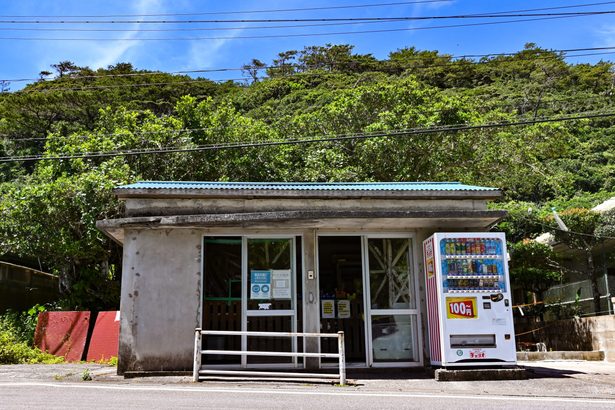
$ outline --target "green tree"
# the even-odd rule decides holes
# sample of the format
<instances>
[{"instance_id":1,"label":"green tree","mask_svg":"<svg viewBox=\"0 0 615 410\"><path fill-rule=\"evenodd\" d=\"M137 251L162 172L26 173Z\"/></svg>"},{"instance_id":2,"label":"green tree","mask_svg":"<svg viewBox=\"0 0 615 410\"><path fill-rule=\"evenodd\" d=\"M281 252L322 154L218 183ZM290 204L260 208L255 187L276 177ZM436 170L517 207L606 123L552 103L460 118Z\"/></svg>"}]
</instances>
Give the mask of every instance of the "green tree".
<instances>
[{"instance_id":1,"label":"green tree","mask_svg":"<svg viewBox=\"0 0 615 410\"><path fill-rule=\"evenodd\" d=\"M607 213L605 217L594 211L583 208L571 208L558 213L570 231L555 228L553 232L556 240L566 245L570 248L580 251L584 258L586 266L585 272L583 272L590 281L593 298L594 312L597 313L601 312L600 301L601 296L598 285L598 281L602 273L595 263L593 253L596 247L603 241L606 234L610 234L615 231L615 219L611 213Z\"/></svg>"},{"instance_id":2,"label":"green tree","mask_svg":"<svg viewBox=\"0 0 615 410\"><path fill-rule=\"evenodd\" d=\"M537 242L533 240L522 240L511 245L509 249L510 255L510 278L513 285L534 294L536 299L531 302L544 301L544 292L550 287L560 282L562 275L562 269L552 248L548 245ZM541 308L538 312L542 312Z\"/></svg>"}]
</instances>

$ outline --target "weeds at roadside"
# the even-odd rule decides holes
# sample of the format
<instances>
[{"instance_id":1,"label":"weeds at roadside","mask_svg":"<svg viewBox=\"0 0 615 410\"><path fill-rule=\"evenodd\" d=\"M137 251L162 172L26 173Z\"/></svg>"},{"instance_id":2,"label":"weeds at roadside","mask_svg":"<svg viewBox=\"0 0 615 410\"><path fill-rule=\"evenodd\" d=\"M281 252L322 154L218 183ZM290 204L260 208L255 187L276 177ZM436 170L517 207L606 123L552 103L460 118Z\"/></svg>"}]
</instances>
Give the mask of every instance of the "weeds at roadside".
<instances>
[{"instance_id":1,"label":"weeds at roadside","mask_svg":"<svg viewBox=\"0 0 615 410\"><path fill-rule=\"evenodd\" d=\"M91 373L90 373L89 369L86 368L83 372L81 377L82 381L91 381L92 379Z\"/></svg>"}]
</instances>

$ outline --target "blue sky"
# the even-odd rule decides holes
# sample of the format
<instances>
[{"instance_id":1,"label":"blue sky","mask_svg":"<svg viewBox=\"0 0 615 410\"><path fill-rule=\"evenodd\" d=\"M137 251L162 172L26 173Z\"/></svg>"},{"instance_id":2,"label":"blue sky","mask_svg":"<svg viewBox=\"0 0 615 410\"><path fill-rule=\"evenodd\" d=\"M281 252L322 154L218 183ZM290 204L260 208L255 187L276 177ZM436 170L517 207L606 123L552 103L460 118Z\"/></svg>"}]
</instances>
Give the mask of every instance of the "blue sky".
<instances>
[{"instance_id":1,"label":"blue sky","mask_svg":"<svg viewBox=\"0 0 615 410\"><path fill-rule=\"evenodd\" d=\"M251 29L249 23L199 24L75 24L69 25L0 23L0 41L2 53L0 79L35 78L40 71L49 69L49 65L64 60L70 60L81 66L102 67L119 62L129 62L139 69L170 71L238 67L256 57L268 64L282 50L301 49L306 45L353 44L357 53L370 53L381 59L396 49L411 46L459 55L518 51L526 42L534 42L543 47L560 49L609 46L615 46L615 14L576 18L565 18L506 24L421 30L433 26L474 23L479 21L471 20L405 22L266 30ZM46 19L38 16L68 16L133 15L186 13L180 16L138 17L107 17L108 20L133 19L231 19L377 17L448 15L491 12L595 3L599 1L492 1L474 0L392 5L377 7L266 13L189 15L199 13L359 5L363 4L394 3L394 0L315 0L309 1L285 0L238 1L152 0L48 0L1 0L0 20L19 20L28 19L14 16L37 16L29 19ZM167 31L155 32L146 30L197 28L229 27L224 31ZM615 10L615 2L594 7L554 10L564 12L587 10ZM615 54L580 57L570 61L594 61L614 58ZM410 28L418 30L360 34L356 31ZM207 75L211 79L236 78L240 74L232 72ZM64 31L67 27L76 30L105 29L122 30L108 32ZM214 39L186 40L168 40L168 38L218 37ZM32 28L58 28L62 31L26 31ZM241 38L260 35L281 35L277 38ZM293 37L289 35L305 35L314 33L327 33L319 36ZM156 41L135 41L143 38L164 38ZM10 85L13 90L20 88L20 82ZM342 31L354 34L333 34ZM21 40L15 37L38 39ZM90 40L68 40L77 38Z\"/></svg>"}]
</instances>

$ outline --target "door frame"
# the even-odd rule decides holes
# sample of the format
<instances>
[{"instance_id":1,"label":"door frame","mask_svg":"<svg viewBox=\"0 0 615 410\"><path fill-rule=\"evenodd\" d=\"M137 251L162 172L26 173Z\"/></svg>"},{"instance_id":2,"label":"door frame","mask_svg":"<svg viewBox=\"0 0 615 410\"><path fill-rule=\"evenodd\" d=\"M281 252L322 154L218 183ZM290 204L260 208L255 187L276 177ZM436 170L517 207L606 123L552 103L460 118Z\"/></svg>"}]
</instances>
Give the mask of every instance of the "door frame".
<instances>
[{"instance_id":1,"label":"door frame","mask_svg":"<svg viewBox=\"0 0 615 410\"><path fill-rule=\"evenodd\" d=\"M317 302L319 306L319 315L318 319L319 327L321 322L320 311L320 273L319 269L320 261L320 250L318 238L323 237L359 237L361 241L361 254L364 310L365 326L364 336L365 340L365 367L423 367L423 338L421 324L421 310L419 278L419 251L415 232L359 232L355 231L343 232L317 232L315 244L316 250L316 260L315 267L317 282ZM416 340L414 341L419 361L405 362L373 363L373 354L371 320L372 311L370 305L368 249L367 244L369 238L407 238L411 240L410 252L411 264L414 271L414 283L409 282L408 287L413 287L416 300L416 309L385 310L389 314L397 312L414 316L416 327L414 336ZM336 365L323 364L319 357L319 367L335 367ZM356 362L357 366L361 367L361 362ZM351 362L348 367L353 367ZM320 338L319 340L319 352L320 350Z\"/></svg>"},{"instance_id":2,"label":"door frame","mask_svg":"<svg viewBox=\"0 0 615 410\"><path fill-rule=\"evenodd\" d=\"M406 232L404 233L379 233L362 235L363 273L365 305L366 349L367 363L368 367L418 367L423 365L422 342L421 318L419 284L419 267L417 253L416 235L412 232ZM371 309L371 299L369 261L369 250L368 245L369 239L399 239L397 238L410 239L410 245L408 250L410 259L410 266L414 273L414 275L408 275L408 289L414 289L415 308L403 309ZM416 361L392 362L374 362L373 354L372 325L372 315L406 315L414 319L414 328L412 332L414 346L418 360ZM414 277L414 283L412 283L412 276Z\"/></svg>"},{"instance_id":3,"label":"door frame","mask_svg":"<svg viewBox=\"0 0 615 410\"><path fill-rule=\"evenodd\" d=\"M305 241L301 232L289 231L274 231L272 232L253 234L249 232L206 232L201 235L201 277L199 326L203 327L205 280L205 253L204 240L208 237L241 237L241 331L247 331L248 316L253 317L265 317L282 316L291 318L291 332L297 332L297 281L304 279L304 268L298 280L297 263L297 237L301 238L301 253L305 252ZM248 239L287 239L291 241L291 292L292 298L291 309L281 311L277 314L273 311L248 310L247 287L248 263L248 250L247 243ZM247 364L247 355L241 355L241 368L261 367L266 368L272 367L277 368L298 367L297 357L293 357L293 362L289 364ZM245 351L247 347L247 336L241 335L241 349ZM298 346L297 337L291 338L292 351L296 353ZM305 309L302 307L302 324L305 328ZM212 367L235 367L238 365L213 365ZM305 286L301 285L303 302L304 301Z\"/></svg>"},{"instance_id":4,"label":"door frame","mask_svg":"<svg viewBox=\"0 0 615 410\"><path fill-rule=\"evenodd\" d=\"M242 235L242 312L241 327L242 331L248 331L248 317L290 317L291 323L291 332L297 333L297 296L296 292L297 284L296 236L289 233L281 233L279 234L272 234ZM248 241L252 239L290 240L291 276L291 309L278 311L274 310L248 310L248 290L247 286L248 280ZM247 364L247 355L241 355L241 366L246 368L255 367L267 367L262 364L252 365ZM297 337L291 337L291 352L297 352ZM247 351L247 335L241 335L241 342L242 350ZM296 356L292 358L292 367L298 367L298 361ZM287 367L283 364L271 364L268 366L279 367Z\"/></svg>"}]
</instances>

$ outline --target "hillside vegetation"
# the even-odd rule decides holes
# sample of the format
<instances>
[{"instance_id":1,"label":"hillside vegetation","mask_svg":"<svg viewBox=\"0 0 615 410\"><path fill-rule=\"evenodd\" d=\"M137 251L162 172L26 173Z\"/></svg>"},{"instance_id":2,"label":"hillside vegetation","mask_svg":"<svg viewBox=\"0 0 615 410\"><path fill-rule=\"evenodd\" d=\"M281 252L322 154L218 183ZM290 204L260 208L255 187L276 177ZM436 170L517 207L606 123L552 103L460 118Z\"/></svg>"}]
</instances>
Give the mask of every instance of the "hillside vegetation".
<instances>
[{"instance_id":1,"label":"hillside vegetation","mask_svg":"<svg viewBox=\"0 0 615 410\"><path fill-rule=\"evenodd\" d=\"M615 79L612 63L568 64L563 55L530 44L521 52L476 60L458 59L432 51L421 51L409 48L391 52L387 60L356 54L349 45L317 46L283 52L268 66L255 59L244 67L247 81L219 83L200 78L136 70L125 62L96 71L65 62L54 65L54 79L36 81L18 92L0 93L0 253L60 274L66 307L117 308L121 250L94 228L96 219L119 217L121 210L111 191L114 186L139 180L324 181L454 181L502 188L505 195L501 206L517 211L530 204L538 209L553 203L566 204L579 197L589 206L613 195L615 188L615 117L590 117L613 112ZM514 239L538 233L542 228L535 225ZM508 225L503 228L514 233L526 228Z\"/></svg>"}]
</instances>

